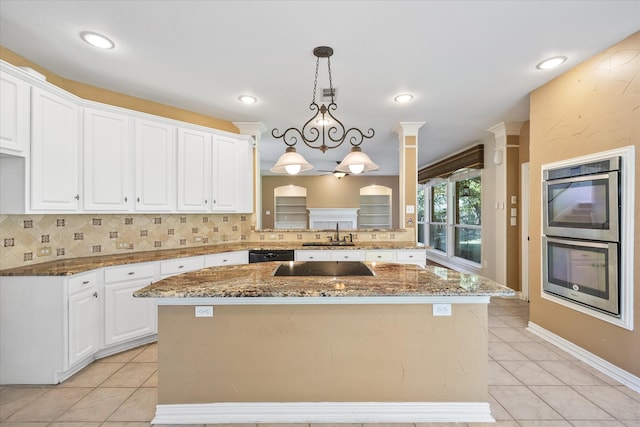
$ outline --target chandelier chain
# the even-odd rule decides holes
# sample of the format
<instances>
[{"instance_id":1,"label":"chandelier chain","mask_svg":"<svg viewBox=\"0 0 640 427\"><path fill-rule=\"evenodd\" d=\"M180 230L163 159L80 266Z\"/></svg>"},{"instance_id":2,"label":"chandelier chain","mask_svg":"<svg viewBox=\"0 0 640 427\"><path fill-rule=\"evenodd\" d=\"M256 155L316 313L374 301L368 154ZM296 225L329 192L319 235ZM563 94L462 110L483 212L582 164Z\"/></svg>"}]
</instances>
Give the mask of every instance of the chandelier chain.
<instances>
[{"instance_id":1,"label":"chandelier chain","mask_svg":"<svg viewBox=\"0 0 640 427\"><path fill-rule=\"evenodd\" d=\"M316 92L318 76L319 63L320 57L317 57L315 73L314 82L313 92L312 99L312 104L316 102Z\"/></svg>"}]
</instances>

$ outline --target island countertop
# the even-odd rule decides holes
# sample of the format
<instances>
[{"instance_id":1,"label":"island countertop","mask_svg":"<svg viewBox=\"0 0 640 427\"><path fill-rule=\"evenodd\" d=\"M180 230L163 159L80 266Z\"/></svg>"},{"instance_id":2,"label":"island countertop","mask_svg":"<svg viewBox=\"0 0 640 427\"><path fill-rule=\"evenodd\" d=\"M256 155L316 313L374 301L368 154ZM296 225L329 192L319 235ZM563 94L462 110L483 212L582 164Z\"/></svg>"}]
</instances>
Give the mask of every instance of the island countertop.
<instances>
[{"instance_id":1,"label":"island countertop","mask_svg":"<svg viewBox=\"0 0 640 427\"><path fill-rule=\"evenodd\" d=\"M194 298L315 298L336 299L342 297L392 297L513 296L514 292L510 289L481 276L457 272L443 267L435 266L422 267L409 264L379 263L369 262L364 263L373 271L374 276L273 276L281 262L268 262L254 264L207 268L164 279L139 290L133 294L137 297L168 298L173 300Z\"/></svg>"}]
</instances>

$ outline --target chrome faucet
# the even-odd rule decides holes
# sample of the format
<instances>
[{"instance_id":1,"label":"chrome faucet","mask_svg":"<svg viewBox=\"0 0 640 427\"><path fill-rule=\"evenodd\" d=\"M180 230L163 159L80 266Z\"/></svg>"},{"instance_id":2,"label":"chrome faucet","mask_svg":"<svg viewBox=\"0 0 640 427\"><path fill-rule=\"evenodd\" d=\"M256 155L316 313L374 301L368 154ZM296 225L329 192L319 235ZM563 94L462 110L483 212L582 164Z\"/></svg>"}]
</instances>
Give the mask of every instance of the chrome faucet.
<instances>
[{"instance_id":1,"label":"chrome faucet","mask_svg":"<svg viewBox=\"0 0 640 427\"><path fill-rule=\"evenodd\" d=\"M336 226L336 241L339 242L340 242L339 229L339 224L337 221Z\"/></svg>"}]
</instances>

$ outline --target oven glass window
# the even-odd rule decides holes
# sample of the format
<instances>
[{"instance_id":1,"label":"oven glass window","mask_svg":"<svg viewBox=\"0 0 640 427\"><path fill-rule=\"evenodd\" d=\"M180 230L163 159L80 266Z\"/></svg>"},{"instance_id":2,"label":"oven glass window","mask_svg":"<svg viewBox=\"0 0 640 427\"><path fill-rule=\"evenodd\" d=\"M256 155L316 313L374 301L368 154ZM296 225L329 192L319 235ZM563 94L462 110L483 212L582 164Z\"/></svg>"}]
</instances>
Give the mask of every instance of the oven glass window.
<instances>
[{"instance_id":1,"label":"oven glass window","mask_svg":"<svg viewBox=\"0 0 640 427\"><path fill-rule=\"evenodd\" d=\"M608 250L604 248L581 247L565 244L548 242L547 252L548 274L548 279L551 283L604 299L609 299L609 287L607 269L609 262Z\"/></svg>"},{"instance_id":2,"label":"oven glass window","mask_svg":"<svg viewBox=\"0 0 640 427\"><path fill-rule=\"evenodd\" d=\"M589 228L596 229L609 229L608 184L608 179L594 179L594 180L553 183L548 184L548 205L549 225L556 227Z\"/></svg>"}]
</instances>

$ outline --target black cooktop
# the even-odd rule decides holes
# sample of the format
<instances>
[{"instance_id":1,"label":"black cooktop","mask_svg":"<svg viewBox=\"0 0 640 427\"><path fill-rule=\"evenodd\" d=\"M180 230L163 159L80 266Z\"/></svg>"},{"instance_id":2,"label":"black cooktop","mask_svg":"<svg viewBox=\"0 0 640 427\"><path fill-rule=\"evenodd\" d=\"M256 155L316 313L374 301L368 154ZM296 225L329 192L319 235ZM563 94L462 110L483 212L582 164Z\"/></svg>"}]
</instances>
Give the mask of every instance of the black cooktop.
<instances>
[{"instance_id":1,"label":"black cooktop","mask_svg":"<svg viewBox=\"0 0 640 427\"><path fill-rule=\"evenodd\" d=\"M277 269L273 276L373 276L373 273L368 266L361 262L355 261L311 261L307 262L300 262L282 263Z\"/></svg>"}]
</instances>

